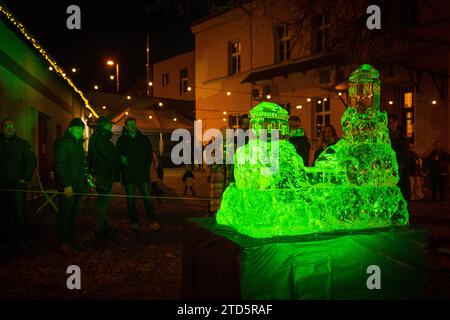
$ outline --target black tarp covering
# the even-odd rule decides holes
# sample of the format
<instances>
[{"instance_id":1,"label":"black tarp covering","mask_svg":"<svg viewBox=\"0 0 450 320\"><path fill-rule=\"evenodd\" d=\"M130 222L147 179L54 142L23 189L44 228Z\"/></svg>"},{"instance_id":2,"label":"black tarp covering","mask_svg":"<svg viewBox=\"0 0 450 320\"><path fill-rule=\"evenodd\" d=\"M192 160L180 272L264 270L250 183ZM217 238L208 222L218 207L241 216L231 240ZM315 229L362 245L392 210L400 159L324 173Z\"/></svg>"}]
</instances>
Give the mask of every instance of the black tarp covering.
<instances>
[{"instance_id":1,"label":"black tarp covering","mask_svg":"<svg viewBox=\"0 0 450 320\"><path fill-rule=\"evenodd\" d=\"M396 227L375 230L332 233L264 239L252 238L238 233L229 227L217 225L214 218L194 218L186 220L183 247L183 285L182 294L185 299L369 299L400 299L423 298L425 294L426 280L426 230L410 227ZM372 274L367 272L367 268L372 265L379 266L381 289L368 290L367 281Z\"/></svg>"}]
</instances>

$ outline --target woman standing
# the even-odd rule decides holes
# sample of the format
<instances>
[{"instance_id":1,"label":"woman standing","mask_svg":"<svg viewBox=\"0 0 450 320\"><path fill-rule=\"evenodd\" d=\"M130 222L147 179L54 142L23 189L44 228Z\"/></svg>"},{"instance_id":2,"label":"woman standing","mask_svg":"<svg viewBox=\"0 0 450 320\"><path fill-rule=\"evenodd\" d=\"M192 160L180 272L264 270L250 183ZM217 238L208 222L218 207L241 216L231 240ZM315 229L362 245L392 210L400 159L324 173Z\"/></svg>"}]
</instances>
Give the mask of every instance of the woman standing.
<instances>
[{"instance_id":1,"label":"woman standing","mask_svg":"<svg viewBox=\"0 0 450 320\"><path fill-rule=\"evenodd\" d=\"M337 135L336 129L330 124L324 126L321 132L320 141L319 146L315 153L314 161L318 160L317 159L320 155L326 148L335 144L338 142L339 138Z\"/></svg>"}]
</instances>

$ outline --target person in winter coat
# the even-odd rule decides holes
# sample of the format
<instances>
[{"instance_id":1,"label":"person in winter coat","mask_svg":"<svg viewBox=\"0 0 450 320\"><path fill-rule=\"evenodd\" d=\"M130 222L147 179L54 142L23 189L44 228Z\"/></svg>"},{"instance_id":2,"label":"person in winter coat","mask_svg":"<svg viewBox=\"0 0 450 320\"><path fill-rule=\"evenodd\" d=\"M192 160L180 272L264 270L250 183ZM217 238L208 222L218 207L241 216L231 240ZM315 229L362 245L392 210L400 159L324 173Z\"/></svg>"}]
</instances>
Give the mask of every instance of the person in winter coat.
<instances>
[{"instance_id":1,"label":"person in winter coat","mask_svg":"<svg viewBox=\"0 0 450 320\"><path fill-rule=\"evenodd\" d=\"M36 168L36 158L29 143L16 135L16 125L13 120L5 119L2 123L0 138L0 189L21 190L25 190L29 181L30 181ZM29 239L26 209L26 193L22 191L0 191L0 225L2 230L0 230L2 236L12 232L15 239L25 245ZM16 223L11 227L14 219ZM11 239L4 239L9 241Z\"/></svg>"},{"instance_id":2,"label":"person in winter coat","mask_svg":"<svg viewBox=\"0 0 450 320\"><path fill-rule=\"evenodd\" d=\"M64 250L69 250L82 251L83 247L76 243L75 238L75 227L76 219L81 211L83 201L85 197L81 194L88 192L88 183L89 175L85 152L83 148L83 136L85 125L83 121L79 118L73 118L63 136L54 143L54 165L59 186L63 189L64 195L61 200L57 220L57 236L62 245Z\"/></svg>"},{"instance_id":3,"label":"person in winter coat","mask_svg":"<svg viewBox=\"0 0 450 320\"><path fill-rule=\"evenodd\" d=\"M406 137L404 133L399 127L399 119L397 115L393 114L388 114L388 128L389 130L392 149L395 151L398 165L399 179L398 185L406 201L411 201L410 186L410 178L409 165L411 161L410 156L408 143Z\"/></svg>"},{"instance_id":4,"label":"person in winter coat","mask_svg":"<svg viewBox=\"0 0 450 320\"><path fill-rule=\"evenodd\" d=\"M90 172L95 181L96 190L99 195L97 199L96 212L97 227L96 234L96 239L101 239L110 238L114 235L115 231L109 227L107 212L111 197L110 197L113 184L113 181L118 181L120 176L121 156L119 152L112 142L112 123L107 117L102 117L97 120L95 131L89 140L88 155L88 160Z\"/></svg>"},{"instance_id":5,"label":"person in winter coat","mask_svg":"<svg viewBox=\"0 0 450 320\"><path fill-rule=\"evenodd\" d=\"M297 116L289 116L289 127L290 131L289 142L294 145L298 155L300 155L302 158L305 166L309 166L310 150L310 145L308 137L305 134L304 130L301 126L301 119Z\"/></svg>"},{"instance_id":6,"label":"person in winter coat","mask_svg":"<svg viewBox=\"0 0 450 320\"><path fill-rule=\"evenodd\" d=\"M150 225L150 230L159 230L160 226L155 217L153 208L149 193L149 175L152 162L152 146L148 138L141 133L137 128L136 123L136 119L130 117L126 119L122 134L119 138L116 146L120 152L124 159L124 164L122 167L122 183L128 196L127 201L127 205L128 213L131 224L131 229L135 230L139 230L139 217L136 205L136 188L138 188L143 198L145 209Z\"/></svg>"},{"instance_id":7,"label":"person in winter coat","mask_svg":"<svg viewBox=\"0 0 450 320\"><path fill-rule=\"evenodd\" d=\"M448 162L450 159L449 155L441 146L440 140L434 143L434 147L428 158L428 163L429 167L432 186L432 201L436 201L436 194L439 190L440 201L444 201L445 178L448 174Z\"/></svg>"}]
</instances>

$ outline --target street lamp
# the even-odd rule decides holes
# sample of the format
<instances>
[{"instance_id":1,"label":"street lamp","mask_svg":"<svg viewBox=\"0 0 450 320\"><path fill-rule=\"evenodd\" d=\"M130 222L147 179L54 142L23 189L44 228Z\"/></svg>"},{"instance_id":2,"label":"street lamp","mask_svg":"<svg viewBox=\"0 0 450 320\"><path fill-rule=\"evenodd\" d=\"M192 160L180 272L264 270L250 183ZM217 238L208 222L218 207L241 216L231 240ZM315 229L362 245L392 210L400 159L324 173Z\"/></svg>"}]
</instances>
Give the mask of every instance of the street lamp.
<instances>
[{"instance_id":1,"label":"street lamp","mask_svg":"<svg viewBox=\"0 0 450 320\"><path fill-rule=\"evenodd\" d=\"M119 90L119 64L114 62L113 60L109 60L106 62L108 66L114 66L115 64L116 74L116 91L118 94Z\"/></svg>"}]
</instances>

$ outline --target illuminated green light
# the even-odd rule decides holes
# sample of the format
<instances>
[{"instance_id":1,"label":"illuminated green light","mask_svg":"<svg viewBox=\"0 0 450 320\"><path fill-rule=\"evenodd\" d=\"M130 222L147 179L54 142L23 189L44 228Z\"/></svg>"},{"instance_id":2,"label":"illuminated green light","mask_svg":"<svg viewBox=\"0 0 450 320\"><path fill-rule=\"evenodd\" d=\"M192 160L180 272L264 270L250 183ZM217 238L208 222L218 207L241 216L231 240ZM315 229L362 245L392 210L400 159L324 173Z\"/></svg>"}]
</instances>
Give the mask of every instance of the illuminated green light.
<instances>
[{"instance_id":1,"label":"illuminated green light","mask_svg":"<svg viewBox=\"0 0 450 320\"><path fill-rule=\"evenodd\" d=\"M390 144L386 113L379 110L380 98L380 84L378 71L369 65L363 65L350 76L349 96L350 106L341 118L343 137L338 143L325 149L317 160L314 167L305 167L302 159L296 152L294 146L284 139L278 142L279 158L272 152L275 146L273 141L250 140L247 144L236 151L234 173L236 182L228 187L223 195L221 206L217 214L217 222L234 228L244 234L259 238L320 232L387 227L394 224L404 225L408 223L407 205L398 187L398 166L395 153ZM264 102L258 105L250 111L250 123L257 133L259 129L277 128L283 132L290 132L287 123L287 112L276 104Z\"/></svg>"}]
</instances>

